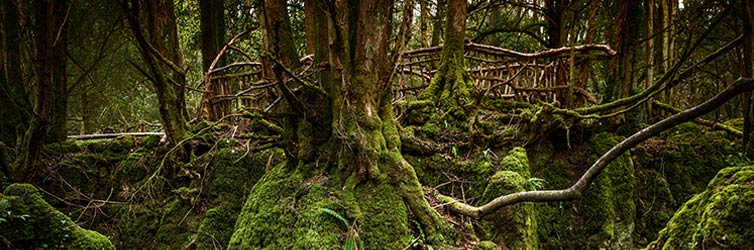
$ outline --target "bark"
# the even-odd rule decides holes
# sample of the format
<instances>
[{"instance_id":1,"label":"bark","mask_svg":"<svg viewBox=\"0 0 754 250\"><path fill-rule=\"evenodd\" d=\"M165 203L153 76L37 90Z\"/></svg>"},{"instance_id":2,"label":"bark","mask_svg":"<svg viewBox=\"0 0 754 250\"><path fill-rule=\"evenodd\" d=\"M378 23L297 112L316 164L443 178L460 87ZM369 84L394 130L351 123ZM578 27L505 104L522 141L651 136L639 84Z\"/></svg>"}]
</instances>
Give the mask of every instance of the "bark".
<instances>
[{"instance_id":1,"label":"bark","mask_svg":"<svg viewBox=\"0 0 754 250\"><path fill-rule=\"evenodd\" d=\"M22 19L18 9L18 2L15 0L2 0L3 8L3 35L0 39L2 39L4 44L4 62L5 80L2 84L2 94L3 104L0 108L5 119L1 122L3 134L1 140L7 145L11 146L16 145L19 138L23 136L24 132L28 127L31 118L32 104L29 100L22 73L21 66L21 56L20 23Z\"/></svg>"},{"instance_id":2,"label":"bark","mask_svg":"<svg viewBox=\"0 0 754 250\"><path fill-rule=\"evenodd\" d=\"M638 39L638 25L634 25L639 22L640 3L636 0L622 0L618 2L618 12L614 29L614 47L618 53L616 57L611 62L611 71L610 76L611 80L606 92L607 100L611 101L625 97L630 96L633 89L634 81L633 73L634 69L636 53L636 42Z\"/></svg>"},{"instance_id":3,"label":"bark","mask_svg":"<svg viewBox=\"0 0 754 250\"><path fill-rule=\"evenodd\" d=\"M65 141L67 134L67 115L68 99L66 70L67 64L67 26L69 6L70 4L68 0L55 1L53 15L54 16L52 25L54 34L52 45L52 73L53 77L52 94L52 111L49 130L49 134L46 140L48 142L54 142Z\"/></svg>"},{"instance_id":4,"label":"bark","mask_svg":"<svg viewBox=\"0 0 754 250\"><path fill-rule=\"evenodd\" d=\"M754 77L754 23L754 4L749 0L743 0L743 31L744 37L743 41L744 55L744 66L743 77ZM743 140L743 151L750 159L754 159L754 130L753 126L754 120L754 98L751 93L747 93L744 97L744 117Z\"/></svg>"},{"instance_id":5,"label":"bark","mask_svg":"<svg viewBox=\"0 0 754 250\"><path fill-rule=\"evenodd\" d=\"M201 19L201 45L203 72L207 73L216 57L224 46L225 40L224 1L199 0ZM209 110L207 119L212 121L217 120L230 113L231 106L229 101L221 101L218 103L214 103L210 100ZM227 81L209 81L204 84L212 84L207 89L211 92L206 94L205 98L212 98L215 96L228 95L229 87ZM219 67L225 65L224 57L220 57L214 67Z\"/></svg>"},{"instance_id":6,"label":"bark","mask_svg":"<svg viewBox=\"0 0 754 250\"><path fill-rule=\"evenodd\" d=\"M445 17L446 8L446 4L448 0L438 0L436 4L436 11L434 19L431 42L430 45L433 46L438 46L442 38L443 25L443 21Z\"/></svg>"},{"instance_id":7,"label":"bark","mask_svg":"<svg viewBox=\"0 0 754 250\"><path fill-rule=\"evenodd\" d=\"M179 145L186 132L186 118L185 104L183 98L183 87L185 83L185 76L180 66L180 57L176 31L174 13L171 17L174 6L172 0L149 0L145 9L147 23L143 31L140 15L141 11L139 0L132 0L128 2L124 1L119 2L126 13L126 17L130 27L134 33L135 39L143 60L148 68L144 72L151 81L157 94L161 123L166 134L167 140L173 145Z\"/></svg>"},{"instance_id":8,"label":"bark","mask_svg":"<svg viewBox=\"0 0 754 250\"><path fill-rule=\"evenodd\" d=\"M436 105L447 113L452 115L452 118L461 121L465 121L471 101L470 84L471 78L467 72L464 58L465 46L466 13L467 5L466 0L450 0L447 7L448 11L445 42L442 49L440 65L430 84L421 95L423 99L429 99L435 101Z\"/></svg>"},{"instance_id":9,"label":"bark","mask_svg":"<svg viewBox=\"0 0 754 250\"><path fill-rule=\"evenodd\" d=\"M41 166L41 154L45 139L47 137L53 102L54 68L53 62L54 30L53 24L54 16L55 2L51 0L34 1L33 9L36 21L35 45L36 53L34 60L34 70L35 76L33 116L32 116L29 127L22 142L22 153L18 156L19 163L14 170L11 170L11 178L16 182L30 181L34 178Z\"/></svg>"},{"instance_id":10,"label":"bark","mask_svg":"<svg viewBox=\"0 0 754 250\"><path fill-rule=\"evenodd\" d=\"M742 93L749 93L754 90L754 78L742 79L738 80L709 100L703 103L667 118L641 130L620 142L599 158L571 187L561 190L549 190L520 192L497 197L488 203L478 207L459 202L450 197L440 195L439 200L449 204L450 208L459 213L476 218L480 218L494 212L503 207L522 202L535 202L566 201L578 199L591 183L607 166L611 162L638 144L664 131L682 123L687 122L710 112Z\"/></svg>"},{"instance_id":11,"label":"bark","mask_svg":"<svg viewBox=\"0 0 754 250\"><path fill-rule=\"evenodd\" d=\"M547 48L557 48L562 47L563 42L564 24L564 15L565 7L568 6L568 0L545 0L545 17L548 25L547 28Z\"/></svg>"},{"instance_id":12,"label":"bark","mask_svg":"<svg viewBox=\"0 0 754 250\"><path fill-rule=\"evenodd\" d=\"M430 34L428 26L429 20L429 15L428 4L426 0L419 0L420 10L420 25L421 43L422 47L429 47L430 45Z\"/></svg>"}]
</instances>

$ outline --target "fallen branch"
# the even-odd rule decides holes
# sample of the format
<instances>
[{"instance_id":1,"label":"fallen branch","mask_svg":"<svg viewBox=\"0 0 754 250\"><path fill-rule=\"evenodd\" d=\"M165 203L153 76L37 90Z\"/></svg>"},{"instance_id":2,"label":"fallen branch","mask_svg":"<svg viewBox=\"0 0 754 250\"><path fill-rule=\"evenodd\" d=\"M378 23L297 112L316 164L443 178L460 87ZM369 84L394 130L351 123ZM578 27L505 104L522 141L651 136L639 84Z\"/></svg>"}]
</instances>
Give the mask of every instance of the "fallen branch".
<instances>
[{"instance_id":1,"label":"fallen branch","mask_svg":"<svg viewBox=\"0 0 754 250\"><path fill-rule=\"evenodd\" d=\"M613 147L599 158L581 177L577 182L567 189L557 190L530 191L508 194L497 198L484 205L477 207L460 202L449 196L438 195L438 199L443 203L447 203L451 209L457 212L477 219L494 212L503 207L522 202L568 201L579 198L589 185L608 164L627 151L638 144L662 132L679 124L690 121L715 109L739 94L754 91L754 79L750 78L746 79L740 78L708 101L674 115L643 129L627 138Z\"/></svg>"},{"instance_id":2,"label":"fallen branch","mask_svg":"<svg viewBox=\"0 0 754 250\"><path fill-rule=\"evenodd\" d=\"M116 138L122 136L128 136L141 137L155 135L163 136L166 134L163 132L127 132L125 133L112 133L98 134L76 135L72 135L67 137L68 139L75 140L88 140L93 139L112 138Z\"/></svg>"}]
</instances>

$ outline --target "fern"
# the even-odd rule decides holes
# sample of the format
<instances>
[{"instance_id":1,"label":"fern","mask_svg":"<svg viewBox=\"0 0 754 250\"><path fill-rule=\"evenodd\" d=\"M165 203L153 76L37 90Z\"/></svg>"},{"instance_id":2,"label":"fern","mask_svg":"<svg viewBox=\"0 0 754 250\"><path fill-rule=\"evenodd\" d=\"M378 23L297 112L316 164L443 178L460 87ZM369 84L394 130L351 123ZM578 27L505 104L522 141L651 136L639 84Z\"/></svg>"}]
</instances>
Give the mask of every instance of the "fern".
<instances>
[{"instance_id":1,"label":"fern","mask_svg":"<svg viewBox=\"0 0 754 250\"><path fill-rule=\"evenodd\" d=\"M350 223L341 215L335 211L327 208L320 208L320 211L333 217L340 221L345 227L349 227Z\"/></svg>"}]
</instances>

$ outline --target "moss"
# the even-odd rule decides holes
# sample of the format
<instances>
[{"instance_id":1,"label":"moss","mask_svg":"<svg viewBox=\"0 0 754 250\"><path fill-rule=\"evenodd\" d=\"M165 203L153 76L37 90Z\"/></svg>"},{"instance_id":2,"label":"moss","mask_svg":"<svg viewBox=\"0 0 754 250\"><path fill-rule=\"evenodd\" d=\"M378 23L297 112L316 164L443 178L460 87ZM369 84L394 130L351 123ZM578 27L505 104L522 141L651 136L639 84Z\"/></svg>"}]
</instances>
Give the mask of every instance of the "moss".
<instances>
[{"instance_id":1,"label":"moss","mask_svg":"<svg viewBox=\"0 0 754 250\"><path fill-rule=\"evenodd\" d=\"M707 184L721 168L743 164L746 160L739 156L736 148L726 133L721 131L708 132L706 127L691 123L686 123L665 132L657 138L646 141L632 151L634 158L637 180L641 184L637 188L636 202L637 206L637 218L636 237L636 244L645 245L657 237L657 233L677 209L687 200L695 194L702 192Z\"/></svg>"},{"instance_id":2,"label":"moss","mask_svg":"<svg viewBox=\"0 0 754 250\"><path fill-rule=\"evenodd\" d=\"M231 225L235 224L236 214L230 213L224 206L219 206L207 210L205 213L196 235L196 249L224 249L229 241L232 233L232 229Z\"/></svg>"},{"instance_id":3,"label":"moss","mask_svg":"<svg viewBox=\"0 0 754 250\"><path fill-rule=\"evenodd\" d=\"M359 213L355 217L356 223L360 229L359 235L366 249L403 249L408 243L408 209L404 204L398 192L392 187L388 185L378 185L368 184L366 185L361 185L354 190L354 196L358 201Z\"/></svg>"},{"instance_id":4,"label":"moss","mask_svg":"<svg viewBox=\"0 0 754 250\"><path fill-rule=\"evenodd\" d=\"M593 182L584 193L581 198L574 201L545 203L537 205L538 223L537 231L541 248L546 249L625 249L633 247L633 235L635 224L635 208L634 197L635 187L634 168L629 154L624 154L611 163ZM583 144L573 144L571 148L560 151L547 142L530 147L528 151L533 175L546 180L546 189L564 189L572 185L600 155L623 139L608 133L602 133L593 136Z\"/></svg>"},{"instance_id":5,"label":"moss","mask_svg":"<svg viewBox=\"0 0 754 250\"><path fill-rule=\"evenodd\" d=\"M710 182L705 191L695 196L683 205L675 214L664 229L660 231L658 238L647 247L651 249L749 249L754 243L754 232L750 225L754 224L754 166L727 168L719 171L715 178Z\"/></svg>"},{"instance_id":6,"label":"moss","mask_svg":"<svg viewBox=\"0 0 754 250\"><path fill-rule=\"evenodd\" d=\"M4 179L7 179L6 174L9 174L11 169L10 168L10 160L7 154L7 149L6 145L2 142L0 140L0 183L4 182ZM5 186L0 184L0 188L2 188Z\"/></svg>"},{"instance_id":7,"label":"moss","mask_svg":"<svg viewBox=\"0 0 754 250\"><path fill-rule=\"evenodd\" d=\"M400 249L408 245L408 211L397 191L390 185L376 185L371 182L359 183L355 186L341 188L327 176L315 175L309 178L303 178L300 172L291 170L286 164L279 164L266 173L254 186L236 222L235 230L230 240L229 249L331 249L342 248L346 240L357 238L359 243L366 249ZM325 209L334 212L348 222L344 222L330 213L324 212Z\"/></svg>"},{"instance_id":8,"label":"moss","mask_svg":"<svg viewBox=\"0 0 754 250\"><path fill-rule=\"evenodd\" d=\"M68 140L60 142L47 144L45 146L45 151L50 154L64 154L77 152L81 150L80 146L79 145L76 141L72 140Z\"/></svg>"},{"instance_id":9,"label":"moss","mask_svg":"<svg viewBox=\"0 0 754 250\"><path fill-rule=\"evenodd\" d=\"M531 176L529 166L529 162L526 150L520 147L512 148L508 153L503 159L500 164L500 170L506 170L515 172L521 175L524 179L528 180Z\"/></svg>"},{"instance_id":10,"label":"moss","mask_svg":"<svg viewBox=\"0 0 754 250\"><path fill-rule=\"evenodd\" d=\"M146 149L150 149L154 148L158 146L161 140L161 136L157 135L150 135L141 141L141 146L145 148Z\"/></svg>"},{"instance_id":11,"label":"moss","mask_svg":"<svg viewBox=\"0 0 754 250\"><path fill-rule=\"evenodd\" d=\"M538 249L539 244L537 239L536 214L533 203L521 203L502 208L494 213L485 217L479 224L483 238L491 240L497 244L501 249ZM511 171L499 171L491 178L482 198L482 203L486 203L497 197L507 194L518 192L526 191L527 181L519 173Z\"/></svg>"},{"instance_id":12,"label":"moss","mask_svg":"<svg viewBox=\"0 0 754 250\"><path fill-rule=\"evenodd\" d=\"M0 204L1 213L4 219L0 223L0 244L10 249L109 249L115 249L113 245L108 238L96 232L84 229L75 224L71 219L55 209L43 200L36 188L28 184L13 184L5 189L4 195L0 195Z\"/></svg>"},{"instance_id":13,"label":"moss","mask_svg":"<svg viewBox=\"0 0 754 250\"><path fill-rule=\"evenodd\" d=\"M264 175L253 188L239 216L228 249L293 249L295 244L299 247L316 243L315 239L321 238L320 245L331 244L323 248L337 248L338 244L331 239L337 238L338 228L335 223L323 216L312 216L319 212L320 208L333 206L316 206L310 202L304 203L296 203L299 198L310 195L323 197L310 198L307 200L319 200L324 202L329 200L326 193L316 187L310 194L310 185L304 185L303 180L298 174L290 174L286 164L279 164ZM297 235L295 225L300 223L314 228L307 228L303 235ZM298 214L306 214L299 219L313 219L315 221L299 221Z\"/></svg>"},{"instance_id":14,"label":"moss","mask_svg":"<svg viewBox=\"0 0 754 250\"><path fill-rule=\"evenodd\" d=\"M491 241L482 241L474 248L477 250L494 250L498 249L498 245Z\"/></svg>"}]
</instances>

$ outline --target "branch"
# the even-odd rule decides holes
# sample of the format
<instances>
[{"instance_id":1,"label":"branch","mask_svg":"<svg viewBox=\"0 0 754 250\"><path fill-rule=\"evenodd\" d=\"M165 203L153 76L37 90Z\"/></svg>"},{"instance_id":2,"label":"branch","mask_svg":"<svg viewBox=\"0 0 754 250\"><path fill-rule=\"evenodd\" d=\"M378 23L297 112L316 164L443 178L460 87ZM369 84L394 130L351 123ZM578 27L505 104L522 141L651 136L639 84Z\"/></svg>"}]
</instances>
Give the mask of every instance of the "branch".
<instances>
[{"instance_id":1,"label":"branch","mask_svg":"<svg viewBox=\"0 0 754 250\"><path fill-rule=\"evenodd\" d=\"M67 137L68 139L75 140L84 140L95 139L110 138L114 138L122 136L132 136L139 137L155 135L163 136L166 134L163 132L128 132L126 133L113 133L99 134L77 135L72 135Z\"/></svg>"},{"instance_id":2,"label":"branch","mask_svg":"<svg viewBox=\"0 0 754 250\"><path fill-rule=\"evenodd\" d=\"M703 103L674 115L643 129L620 142L599 158L581 177L577 182L567 189L558 190L529 191L510 194L498 197L484 205L477 207L457 201L451 197L439 195L438 199L444 203L449 203L450 208L457 212L477 219L494 212L503 207L522 202L568 201L579 198L589 185L608 164L633 147L646 140L668 129L685 122L690 121L715 109L739 94L754 91L754 78L741 78L709 100Z\"/></svg>"},{"instance_id":3,"label":"branch","mask_svg":"<svg viewBox=\"0 0 754 250\"><path fill-rule=\"evenodd\" d=\"M713 121L700 118L692 120L694 122L701 125L710 127L714 129L722 130L734 136L741 137L743 136L743 131L739 130L734 127ZM680 112L682 111L668 104L655 100L651 103L655 107L664 110L673 114Z\"/></svg>"}]
</instances>

